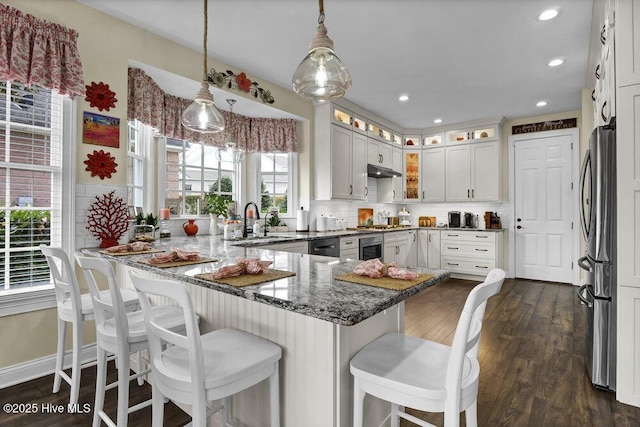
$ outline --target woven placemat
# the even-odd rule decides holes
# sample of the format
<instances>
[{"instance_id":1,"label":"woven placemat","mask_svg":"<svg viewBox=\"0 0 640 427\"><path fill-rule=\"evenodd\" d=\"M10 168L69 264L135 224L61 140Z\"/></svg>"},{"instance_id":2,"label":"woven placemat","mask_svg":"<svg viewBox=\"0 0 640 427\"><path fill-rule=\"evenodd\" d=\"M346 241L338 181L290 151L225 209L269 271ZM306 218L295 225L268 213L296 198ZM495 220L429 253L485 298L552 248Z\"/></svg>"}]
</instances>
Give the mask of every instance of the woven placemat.
<instances>
[{"instance_id":1,"label":"woven placemat","mask_svg":"<svg viewBox=\"0 0 640 427\"><path fill-rule=\"evenodd\" d=\"M284 278L294 276L297 274L293 272L273 269L265 269L263 273L253 275L247 274L238 276L219 279L212 279L212 273L196 274L195 277L205 280L225 284L236 287L241 287L259 284Z\"/></svg>"},{"instance_id":2,"label":"woven placemat","mask_svg":"<svg viewBox=\"0 0 640 427\"><path fill-rule=\"evenodd\" d=\"M428 274L420 274L415 280L406 280L391 278L390 277L374 278L359 275L351 272L334 277L337 280L379 287L392 290L402 291L417 285L434 277Z\"/></svg>"},{"instance_id":3,"label":"woven placemat","mask_svg":"<svg viewBox=\"0 0 640 427\"><path fill-rule=\"evenodd\" d=\"M183 266L197 264L215 262L219 260L212 258L200 258L199 260L187 261L173 261L165 263L159 264L151 264L148 259L138 259L137 262L153 266L159 268L165 268Z\"/></svg>"},{"instance_id":4,"label":"woven placemat","mask_svg":"<svg viewBox=\"0 0 640 427\"><path fill-rule=\"evenodd\" d=\"M150 250L137 251L133 251L118 253L111 253L105 250L100 250L99 253L108 255L113 256L127 256L131 255L148 254L153 253L164 252L164 250L160 249L148 249Z\"/></svg>"}]
</instances>

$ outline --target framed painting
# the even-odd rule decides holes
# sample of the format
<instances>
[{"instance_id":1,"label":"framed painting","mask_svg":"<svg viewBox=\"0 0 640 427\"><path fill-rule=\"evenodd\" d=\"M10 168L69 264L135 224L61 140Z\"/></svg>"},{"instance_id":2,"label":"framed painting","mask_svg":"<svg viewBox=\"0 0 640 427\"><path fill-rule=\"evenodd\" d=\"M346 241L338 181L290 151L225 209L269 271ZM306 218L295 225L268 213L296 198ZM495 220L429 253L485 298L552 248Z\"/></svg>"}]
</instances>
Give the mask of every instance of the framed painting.
<instances>
[{"instance_id":1,"label":"framed painting","mask_svg":"<svg viewBox=\"0 0 640 427\"><path fill-rule=\"evenodd\" d=\"M120 119L84 111L83 117L83 143L110 147L119 148L120 124Z\"/></svg>"}]
</instances>

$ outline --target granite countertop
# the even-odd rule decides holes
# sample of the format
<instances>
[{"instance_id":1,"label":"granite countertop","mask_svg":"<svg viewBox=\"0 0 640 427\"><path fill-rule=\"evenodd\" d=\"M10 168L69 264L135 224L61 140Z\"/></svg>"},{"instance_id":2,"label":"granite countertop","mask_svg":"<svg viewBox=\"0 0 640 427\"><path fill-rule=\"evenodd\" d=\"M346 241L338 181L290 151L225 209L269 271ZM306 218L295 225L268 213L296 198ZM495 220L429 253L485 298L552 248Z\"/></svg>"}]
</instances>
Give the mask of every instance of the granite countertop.
<instances>
[{"instance_id":1,"label":"granite countertop","mask_svg":"<svg viewBox=\"0 0 640 427\"><path fill-rule=\"evenodd\" d=\"M198 250L203 257L217 258L217 262L162 269L136 261L153 255L112 256L100 255L118 263L148 271L169 278L209 288L341 325L354 325L402 301L432 285L440 282L450 276L445 270L433 270L418 268L410 270L432 274L434 278L404 291L397 291L334 280L335 276L352 271L360 261L344 261L337 258L277 251L256 247L242 247L216 236L203 235L191 237L175 237L168 239L160 239L153 243L154 248L169 250L173 246L188 250ZM196 274L211 272L224 265L235 264L236 257L255 258L273 261L272 268L295 272L295 276L261 284L243 287L236 287L194 278ZM85 249L84 252L93 255L99 255L98 249ZM309 240L309 232L302 236ZM287 242L296 240L286 238Z\"/></svg>"}]
</instances>

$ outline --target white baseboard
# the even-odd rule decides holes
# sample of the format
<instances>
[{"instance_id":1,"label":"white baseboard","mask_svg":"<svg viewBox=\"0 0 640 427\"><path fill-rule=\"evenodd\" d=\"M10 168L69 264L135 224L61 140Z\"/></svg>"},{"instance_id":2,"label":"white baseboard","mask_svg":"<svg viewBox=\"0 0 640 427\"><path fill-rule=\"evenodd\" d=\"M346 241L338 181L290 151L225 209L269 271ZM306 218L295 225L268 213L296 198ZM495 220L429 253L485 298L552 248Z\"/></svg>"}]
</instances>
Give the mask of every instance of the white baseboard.
<instances>
[{"instance_id":1,"label":"white baseboard","mask_svg":"<svg viewBox=\"0 0 640 427\"><path fill-rule=\"evenodd\" d=\"M55 369L56 354L54 354L4 368L0 368L0 389L25 382L33 379L42 377L53 373ZM94 343L83 346L81 354L81 363L84 364L88 362L96 360L96 345ZM72 351L65 352L63 365L65 369L70 368L72 363Z\"/></svg>"}]
</instances>

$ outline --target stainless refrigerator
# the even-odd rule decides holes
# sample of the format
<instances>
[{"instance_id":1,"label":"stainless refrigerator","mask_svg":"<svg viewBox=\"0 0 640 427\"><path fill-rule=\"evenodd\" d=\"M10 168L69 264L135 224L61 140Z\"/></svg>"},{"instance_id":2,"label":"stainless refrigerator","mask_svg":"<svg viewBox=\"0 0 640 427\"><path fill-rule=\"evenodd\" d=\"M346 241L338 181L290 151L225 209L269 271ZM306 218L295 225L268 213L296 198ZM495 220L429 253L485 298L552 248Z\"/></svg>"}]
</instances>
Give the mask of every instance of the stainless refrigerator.
<instances>
[{"instance_id":1,"label":"stainless refrigerator","mask_svg":"<svg viewBox=\"0 0 640 427\"><path fill-rule=\"evenodd\" d=\"M611 125L597 127L591 135L588 149L582 166L580 183L581 195L580 212L583 236L586 242L586 254L578 260L579 267L587 271L585 284L578 289L578 297L587 308L586 353L586 366L592 382L598 388L614 391L616 387L616 295L617 291L616 264L616 146L615 120Z\"/></svg>"}]
</instances>

